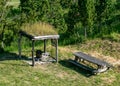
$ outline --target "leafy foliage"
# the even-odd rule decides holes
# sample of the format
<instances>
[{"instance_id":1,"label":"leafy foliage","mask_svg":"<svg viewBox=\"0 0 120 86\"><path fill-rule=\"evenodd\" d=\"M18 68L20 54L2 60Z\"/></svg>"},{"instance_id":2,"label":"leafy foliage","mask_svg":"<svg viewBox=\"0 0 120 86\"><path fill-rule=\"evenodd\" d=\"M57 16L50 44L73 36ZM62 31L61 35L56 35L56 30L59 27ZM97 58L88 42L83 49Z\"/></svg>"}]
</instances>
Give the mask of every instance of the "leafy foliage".
<instances>
[{"instance_id":1,"label":"leafy foliage","mask_svg":"<svg viewBox=\"0 0 120 86\"><path fill-rule=\"evenodd\" d=\"M22 19L24 22L29 22L27 23L31 22L35 22L39 20L50 23L50 24L54 25L55 28L59 28L57 29L61 32L65 32L66 28L65 21L63 15L63 11L61 7L60 2L59 0L36 0L38 1L32 0L26 0L28 1L21 0L21 5L20 3L21 10L23 15L21 16L23 16Z\"/></svg>"},{"instance_id":2,"label":"leafy foliage","mask_svg":"<svg viewBox=\"0 0 120 86\"><path fill-rule=\"evenodd\" d=\"M7 3L9 1L7 0L4 0L0 1L0 42L2 45L3 48L3 43L6 45L10 45L10 44L14 39L15 38L17 33L21 26L25 23L32 23L40 21L43 22L48 23L54 26L58 32L61 36L61 39L63 43L65 39L69 43L73 43L82 42L88 38L100 37L105 35L109 35L114 32L120 33L119 27L120 25L119 21L120 19L120 15L119 4L120 4L119 0L74 0L20 0L20 4L19 8L14 8Z\"/></svg>"},{"instance_id":3,"label":"leafy foliage","mask_svg":"<svg viewBox=\"0 0 120 86\"><path fill-rule=\"evenodd\" d=\"M13 7L8 4L8 1L10 0L3 0L1 1L0 2L0 14L1 12L0 17L0 42L1 46L0 47L3 48L5 47L3 46L7 46L10 45L12 41L13 41L15 36L17 33L18 29L20 25L19 26L20 22L19 21L20 19L19 12L20 14L19 10L13 9Z\"/></svg>"}]
</instances>

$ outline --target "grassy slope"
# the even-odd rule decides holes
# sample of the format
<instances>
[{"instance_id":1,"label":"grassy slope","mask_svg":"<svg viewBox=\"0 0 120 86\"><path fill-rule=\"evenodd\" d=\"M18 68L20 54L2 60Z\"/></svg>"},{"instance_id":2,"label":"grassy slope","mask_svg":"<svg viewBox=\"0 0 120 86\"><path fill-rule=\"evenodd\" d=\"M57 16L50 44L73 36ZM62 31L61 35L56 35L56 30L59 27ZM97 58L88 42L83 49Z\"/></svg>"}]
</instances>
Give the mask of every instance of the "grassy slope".
<instances>
[{"instance_id":1,"label":"grassy slope","mask_svg":"<svg viewBox=\"0 0 120 86\"><path fill-rule=\"evenodd\" d=\"M120 60L119 49L115 52L110 52L111 49L109 49L109 41L93 40L95 41L90 41L85 44L81 44L65 46L60 46L59 49L59 63L57 64L54 63L41 65L37 65L34 67L29 66L29 65L22 60L18 60L16 55L14 54L11 55L10 53L1 54L0 57L0 86L7 86L5 85L14 86L27 86L25 85L34 86L32 85L37 86L119 86L120 80L120 66L116 66L116 67L104 73L102 73L96 76L89 76L89 72L83 70L68 63L66 59L73 58L72 52L79 51L88 52L86 53L91 53L96 51L98 53L102 56L108 55L112 57L110 58L116 58L114 59ZM119 43L112 43L112 45L119 47ZM108 53L101 53L102 51L107 52L108 50ZM101 45L102 46L98 46L100 43ZM102 43L103 43L106 42L105 44L101 44ZM113 55L115 54L116 56ZM15 52L17 52L16 50Z\"/></svg>"},{"instance_id":2,"label":"grassy slope","mask_svg":"<svg viewBox=\"0 0 120 86\"><path fill-rule=\"evenodd\" d=\"M21 60L16 59L18 56L12 54L12 56L10 53L0 54L0 86L27 86L25 85L34 86L119 86L120 80L120 66L117 66L111 70L108 71L99 75L95 76L88 77L88 72L85 71L79 68L69 64L66 59L73 58L72 52L77 51L82 51L88 53L92 55L94 54L96 56L105 57L105 55L106 55L111 58L118 60L120 60L120 56L119 51L120 53L119 47L120 49L119 43L112 43L112 49L110 48L111 44L110 43L105 41L103 42L99 41L101 40L94 41L96 40L92 41L91 41L85 44L72 45L66 46L60 46L59 49L59 63L57 64L54 63L50 64L35 66L34 68L28 65L28 64ZM17 0L13 0L11 1L16 1L12 3L9 4L15 4L16 8L17 7L16 2ZM12 51L15 53L18 51L16 50L17 51Z\"/></svg>"}]
</instances>

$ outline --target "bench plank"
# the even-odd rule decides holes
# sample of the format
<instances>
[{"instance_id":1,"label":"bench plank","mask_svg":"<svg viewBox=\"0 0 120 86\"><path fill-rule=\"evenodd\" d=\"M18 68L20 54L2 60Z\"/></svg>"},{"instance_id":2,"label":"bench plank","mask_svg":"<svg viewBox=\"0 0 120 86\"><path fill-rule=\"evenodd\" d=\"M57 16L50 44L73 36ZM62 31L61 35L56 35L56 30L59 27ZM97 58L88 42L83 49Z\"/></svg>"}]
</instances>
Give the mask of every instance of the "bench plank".
<instances>
[{"instance_id":1,"label":"bench plank","mask_svg":"<svg viewBox=\"0 0 120 86\"><path fill-rule=\"evenodd\" d=\"M97 58L90 56L81 52L75 52L74 55L79 58L82 59L84 59L85 60L93 63L101 66L105 66L110 67L110 64Z\"/></svg>"},{"instance_id":2,"label":"bench plank","mask_svg":"<svg viewBox=\"0 0 120 86\"><path fill-rule=\"evenodd\" d=\"M74 60L69 59L69 62L79 67L91 72L92 74L96 74L104 72L108 70L108 68L101 69L97 69L89 67L78 62Z\"/></svg>"},{"instance_id":3,"label":"bench plank","mask_svg":"<svg viewBox=\"0 0 120 86\"><path fill-rule=\"evenodd\" d=\"M84 69L92 72L96 70L96 69L91 68L79 63L79 62L69 59L69 62L73 64L78 66L79 67L80 67Z\"/></svg>"}]
</instances>

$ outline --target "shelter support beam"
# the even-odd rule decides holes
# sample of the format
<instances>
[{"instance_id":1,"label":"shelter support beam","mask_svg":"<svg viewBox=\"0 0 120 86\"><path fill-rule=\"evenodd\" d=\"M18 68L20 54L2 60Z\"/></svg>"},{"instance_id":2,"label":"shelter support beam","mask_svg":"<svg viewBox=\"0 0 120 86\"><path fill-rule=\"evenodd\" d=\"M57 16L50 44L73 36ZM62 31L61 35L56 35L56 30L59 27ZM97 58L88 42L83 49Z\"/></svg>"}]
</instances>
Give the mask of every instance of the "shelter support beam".
<instances>
[{"instance_id":1,"label":"shelter support beam","mask_svg":"<svg viewBox=\"0 0 120 86\"><path fill-rule=\"evenodd\" d=\"M56 38L56 62L58 62L58 40Z\"/></svg>"},{"instance_id":2,"label":"shelter support beam","mask_svg":"<svg viewBox=\"0 0 120 86\"><path fill-rule=\"evenodd\" d=\"M19 34L18 45L19 58L21 58L21 42L22 36L23 35Z\"/></svg>"},{"instance_id":3,"label":"shelter support beam","mask_svg":"<svg viewBox=\"0 0 120 86\"><path fill-rule=\"evenodd\" d=\"M46 39L44 39L44 54L46 51Z\"/></svg>"},{"instance_id":4,"label":"shelter support beam","mask_svg":"<svg viewBox=\"0 0 120 86\"><path fill-rule=\"evenodd\" d=\"M35 64L34 53L34 42L36 41L32 40L32 66L36 65Z\"/></svg>"}]
</instances>

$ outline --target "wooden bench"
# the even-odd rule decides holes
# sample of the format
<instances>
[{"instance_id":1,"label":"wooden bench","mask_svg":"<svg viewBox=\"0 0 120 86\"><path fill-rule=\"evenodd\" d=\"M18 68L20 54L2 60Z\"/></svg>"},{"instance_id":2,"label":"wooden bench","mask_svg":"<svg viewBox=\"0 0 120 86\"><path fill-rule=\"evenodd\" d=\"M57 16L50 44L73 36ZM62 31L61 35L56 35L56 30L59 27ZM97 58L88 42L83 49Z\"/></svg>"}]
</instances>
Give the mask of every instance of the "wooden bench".
<instances>
[{"instance_id":1,"label":"wooden bench","mask_svg":"<svg viewBox=\"0 0 120 86\"><path fill-rule=\"evenodd\" d=\"M86 70L90 71L94 74L95 74L99 73L104 72L110 68L112 66L110 64L106 62L94 57L81 52L76 52L73 54L75 57L75 59L74 60L70 60L68 61ZM94 64L97 65L97 68L92 68L87 66L83 64L80 63L83 62L86 61ZM79 61L79 62L78 63L78 61Z\"/></svg>"}]
</instances>

